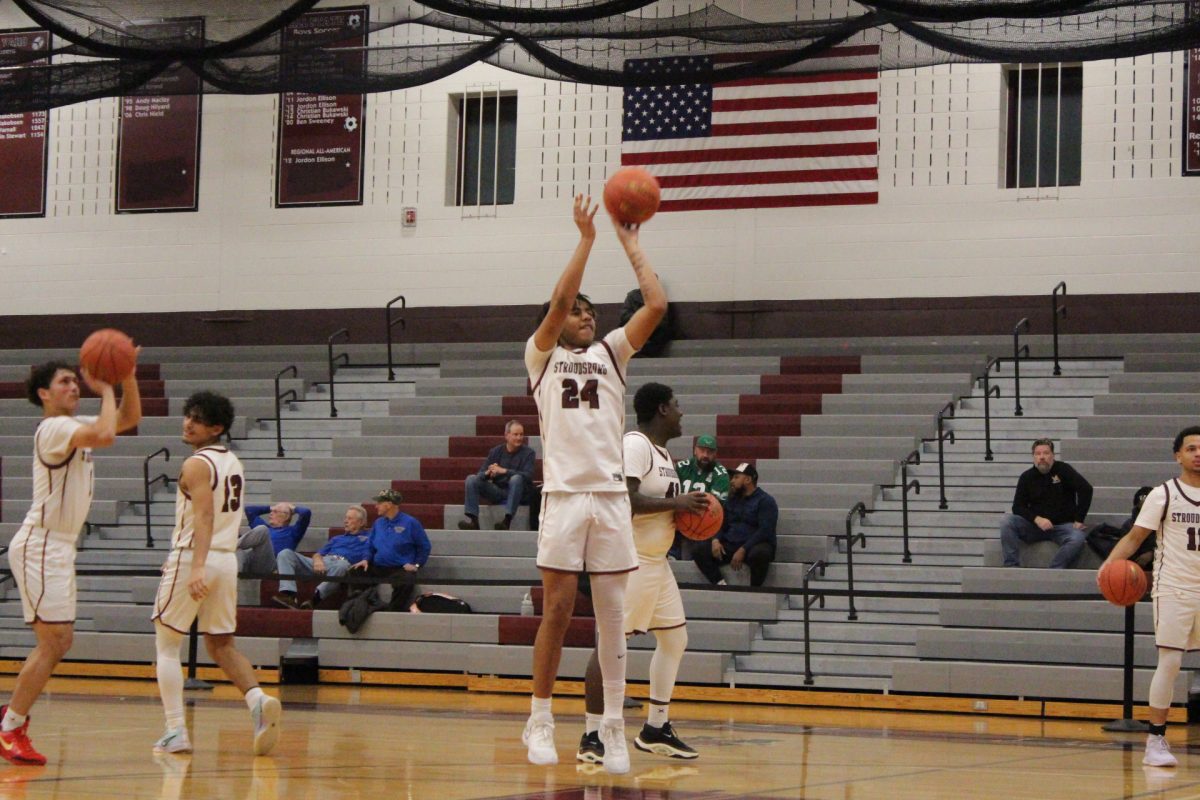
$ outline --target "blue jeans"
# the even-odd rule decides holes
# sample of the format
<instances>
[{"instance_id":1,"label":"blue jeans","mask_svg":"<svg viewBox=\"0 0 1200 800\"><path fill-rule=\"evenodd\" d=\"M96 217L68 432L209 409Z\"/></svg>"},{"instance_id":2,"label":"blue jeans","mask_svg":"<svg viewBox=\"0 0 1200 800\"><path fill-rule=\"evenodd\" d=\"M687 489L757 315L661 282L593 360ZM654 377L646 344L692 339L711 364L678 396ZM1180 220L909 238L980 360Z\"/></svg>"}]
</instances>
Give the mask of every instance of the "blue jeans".
<instances>
[{"instance_id":1,"label":"blue jeans","mask_svg":"<svg viewBox=\"0 0 1200 800\"><path fill-rule=\"evenodd\" d=\"M1001 540L1005 567L1020 567L1019 546L1021 542L1030 543L1053 539L1060 547L1050 564L1050 568L1061 569L1069 568L1075 561L1083 547L1086 539L1086 530L1075 528L1073 523L1064 523L1053 526L1049 531L1044 531L1035 524L1022 517L1012 514L1006 514L1001 523Z\"/></svg>"},{"instance_id":2,"label":"blue jeans","mask_svg":"<svg viewBox=\"0 0 1200 800\"><path fill-rule=\"evenodd\" d=\"M465 495L464 510L467 515L478 516L481 496L495 504L504 504L508 515L514 517L524 495L525 479L523 475L515 474L510 478L506 487L497 486L494 482L480 478L477 473L468 477L465 482Z\"/></svg>"},{"instance_id":3,"label":"blue jeans","mask_svg":"<svg viewBox=\"0 0 1200 800\"><path fill-rule=\"evenodd\" d=\"M285 580L283 576L296 576L311 577L316 575L312 559L289 549L281 551L277 556L277 566L280 577L279 587L281 592L297 592L297 586L295 580ZM325 574L331 577L339 577L348 573L352 564L341 556L331 554L322 557L326 567ZM339 584L332 582L322 582L315 591L323 598L327 598L335 592Z\"/></svg>"}]
</instances>

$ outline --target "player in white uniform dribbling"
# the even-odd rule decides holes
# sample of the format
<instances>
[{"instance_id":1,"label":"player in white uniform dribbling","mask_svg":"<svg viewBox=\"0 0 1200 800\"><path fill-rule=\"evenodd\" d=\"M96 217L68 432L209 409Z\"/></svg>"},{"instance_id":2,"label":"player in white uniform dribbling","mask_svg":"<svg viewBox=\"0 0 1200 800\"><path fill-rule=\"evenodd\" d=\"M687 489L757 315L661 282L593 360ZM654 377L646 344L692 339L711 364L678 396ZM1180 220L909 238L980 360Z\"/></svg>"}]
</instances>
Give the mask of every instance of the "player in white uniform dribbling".
<instances>
[{"instance_id":1,"label":"player in white uniform dribbling","mask_svg":"<svg viewBox=\"0 0 1200 800\"><path fill-rule=\"evenodd\" d=\"M76 613L75 555L77 539L89 513L93 494L93 450L113 445L117 433L136 427L141 417L141 401L134 373L122 382L122 399L118 406L113 387L83 373L83 378L91 390L102 398L98 417L75 417L80 398L79 381L73 368L64 362L54 361L34 367L26 384L28 400L43 409L43 418L34 435L33 462L33 502L23 524L11 542L8 554L21 599L25 623L32 627L37 642L17 678L10 702L0 710L0 756L13 763L39 765L47 762L28 739L28 713L56 667L71 647Z\"/></svg>"},{"instance_id":2,"label":"player in white uniform dribbling","mask_svg":"<svg viewBox=\"0 0 1200 800\"><path fill-rule=\"evenodd\" d=\"M669 721L668 707L687 642L686 619L677 583L666 556L675 538L675 512L681 510L702 513L709 507L705 492L682 493L674 460L666 448L668 441L682 435L681 422L683 415L671 388L659 383L648 383L639 388L633 400L639 430L624 435L624 471L633 514L633 531L639 569L630 576L625 597L625 635L653 632L657 641L650 667L649 719L633 742L639 750L692 760L699 754L677 737ZM605 748L597 733L603 708L598 661L594 652L586 676L587 726L576 758L583 762L604 763Z\"/></svg>"},{"instance_id":3,"label":"player in white uniform dribbling","mask_svg":"<svg viewBox=\"0 0 1200 800\"><path fill-rule=\"evenodd\" d=\"M574 220L581 237L548 302L538 327L526 346L525 361L538 409L543 452L543 502L537 558L544 590L544 614L534 643L532 712L522 736L531 764L557 764L551 701L565 635L575 601L579 572L589 572L597 626L598 656L604 679L604 721L599 734L610 752L604 767L612 773L628 772L629 760L623 729L625 649L623 600L628 573L637 568L622 461L625 400L625 369L631 357L644 344L667 310L667 298L640 248L637 227L614 224L646 302L623 328L616 328L597 343L595 310L580 290L586 263L595 239L594 217L598 208L579 195L574 200Z\"/></svg>"},{"instance_id":4,"label":"player in white uniform dribbling","mask_svg":"<svg viewBox=\"0 0 1200 800\"><path fill-rule=\"evenodd\" d=\"M1157 531L1152 593L1158 662L1149 691L1150 734L1147 739L1143 763L1151 766L1172 767L1178 764L1165 739L1167 718L1172 699L1173 684L1180 670L1184 652L1200 649L1200 425L1183 429L1175 438L1173 444L1175 458L1180 467L1180 476L1153 489L1146 498L1133 527L1115 546L1105 563L1130 558L1150 533Z\"/></svg>"},{"instance_id":5,"label":"player in white uniform dribbling","mask_svg":"<svg viewBox=\"0 0 1200 800\"><path fill-rule=\"evenodd\" d=\"M278 700L261 692L250 663L235 647L237 595L237 539L241 520L245 482L241 461L220 441L234 421L233 406L227 398L211 392L197 392L187 399L183 411L183 441L194 449L181 468L176 501L176 520L171 551L165 563L152 617L156 624L157 678L166 718L166 731L154 746L155 753L186 753L193 749L184 723L183 686L180 646L196 617L209 654L244 696L254 724L254 755L266 755L278 740L281 706Z\"/></svg>"}]
</instances>

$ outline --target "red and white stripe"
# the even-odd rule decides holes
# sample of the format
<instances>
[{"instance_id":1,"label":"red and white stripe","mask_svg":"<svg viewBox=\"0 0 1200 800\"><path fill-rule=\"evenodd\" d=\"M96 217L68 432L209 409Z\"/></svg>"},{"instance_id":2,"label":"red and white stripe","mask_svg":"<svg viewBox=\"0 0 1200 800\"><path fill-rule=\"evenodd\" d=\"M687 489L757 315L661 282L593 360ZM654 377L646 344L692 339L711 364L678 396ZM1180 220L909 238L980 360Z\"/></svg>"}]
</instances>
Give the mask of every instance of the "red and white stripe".
<instances>
[{"instance_id":1,"label":"red and white stripe","mask_svg":"<svg viewBox=\"0 0 1200 800\"><path fill-rule=\"evenodd\" d=\"M713 123L710 137L623 142L621 164L642 166L659 178L662 189L661 211L828 205L874 204L878 202L878 66L800 75L740 80L713 85ZM836 48L827 55L844 63L848 55L878 64L878 47Z\"/></svg>"}]
</instances>

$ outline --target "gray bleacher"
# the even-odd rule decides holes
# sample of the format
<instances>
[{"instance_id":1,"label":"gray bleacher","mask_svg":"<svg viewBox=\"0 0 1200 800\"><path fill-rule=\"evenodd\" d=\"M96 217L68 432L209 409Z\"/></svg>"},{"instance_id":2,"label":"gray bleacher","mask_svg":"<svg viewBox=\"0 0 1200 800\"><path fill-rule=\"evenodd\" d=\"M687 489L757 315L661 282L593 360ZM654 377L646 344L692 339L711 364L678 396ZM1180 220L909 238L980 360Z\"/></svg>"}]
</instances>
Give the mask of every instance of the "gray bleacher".
<instances>
[{"instance_id":1,"label":"gray bleacher","mask_svg":"<svg viewBox=\"0 0 1200 800\"><path fill-rule=\"evenodd\" d=\"M780 500L780 542L768 585L795 588L814 559L831 563L813 587L846 588L845 552L838 542L850 506L861 500L871 512L852 529L867 534L867 547L854 549L858 590L964 591L1028 577L1039 587L1064 578L1033 568L988 578L998 524L1020 471L1029 465L1028 441L1047 431L1059 442L1060 456L1088 470L1097 488L1096 519L1120 520L1135 487L1173 472L1168 438L1187 414L1198 337L1071 337L1064 338L1063 351L1097 360L1064 362L1064 378L1053 378L1045 361L1022 365L1024 418L1013 417L1010 364L990 376L1003 394L992 402L993 462L983 462L980 374L988 355L1011 351L1010 337L881 338L841 340L769 340L674 343L670 358L631 362L629 396L643 380L658 378L677 389L688 436L713 431L716 414L737 414L739 395L759 393L761 375L779 372L779 356L862 353L862 374L844 376L842 393L825 395L822 415L803 415L802 435L779 440L779 458L758 460L763 486ZM212 387L234 395L240 412L234 447L247 463L253 502L286 499L304 502L314 509L314 525L302 548L317 548L349 503L360 502L393 479L419 480L421 458L447 455L449 435L475 435L475 415L500 415L500 396L526 392L520 341L479 345L405 345L396 360L441 367L410 367L396 383L384 379L381 345L347 345L353 366L339 371L339 419L329 420L324 347L148 348L141 358L160 363L173 416L189 390ZM1112 643L1121 613L1104 603L1045 603L1059 625L1048 625L1039 603L858 597L859 621L846 622L847 600L833 597L812 612L812 654L817 687L851 690L1113 699L1120 693ZM333 611L313 616L322 667L417 669L528 677L529 647L497 644L498 615L517 613L526 587L537 582L533 532L453 531L462 507L447 504L443 529L430 529L435 554L421 576L423 590L444 590L468 599L477 613L463 619L378 613L356 637L337 627ZM680 681L747 686L802 687L802 614L799 595L750 594L691 588L684 591L692 645ZM170 528L172 492L158 488L151 510L156 547L145 550L140 485L141 458L161 445L171 448L170 473L185 454L178 440L178 417L148 418L140 431L97 457L98 495L79 560L81 569L120 565L123 552L140 567L159 560ZM81 598L81 629L103 644L79 649L72 657L137 662L145 658L154 579L139 579L126 588L91 578ZM29 432L37 421L25 400L0 402L0 467L4 504L0 541L10 538L28 503ZM899 482L896 460L919 447L923 463L909 470L923 488L909 498L911 565L901 562L899 493L879 486ZM275 458L272 375L288 362L301 366L297 401L284 410L285 458ZM949 510L939 510L934 414L952 402L955 442L945 444ZM277 664L289 641L264 638L252 645L261 665ZM29 650L26 632L15 627L0 634L0 644L12 658ZM630 675L643 680L652 641L634 641ZM0 374L18 373L37 353L0 352ZM563 677L580 677L587 652L567 651ZM515 586L447 585L438 581L498 579L520 582ZM1068 679L1071 647L1087 655L1074 683ZM675 563L681 582L703 582L692 564ZM1138 685L1147 679L1146 640L1139 639ZM1048 351L1045 337L1029 337L1036 353ZM682 439L671 446L681 458L688 448ZM1045 546L1027 548L1035 564ZM1099 357L1127 355L1123 364Z\"/></svg>"}]
</instances>

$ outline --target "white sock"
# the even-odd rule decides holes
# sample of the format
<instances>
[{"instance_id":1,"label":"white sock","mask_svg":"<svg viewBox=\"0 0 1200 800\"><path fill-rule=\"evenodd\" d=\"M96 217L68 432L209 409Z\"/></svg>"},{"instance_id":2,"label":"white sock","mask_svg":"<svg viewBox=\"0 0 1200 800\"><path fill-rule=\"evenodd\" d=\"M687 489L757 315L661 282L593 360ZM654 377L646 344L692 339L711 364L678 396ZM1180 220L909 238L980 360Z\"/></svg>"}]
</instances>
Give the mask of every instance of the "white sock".
<instances>
[{"instance_id":1,"label":"white sock","mask_svg":"<svg viewBox=\"0 0 1200 800\"><path fill-rule=\"evenodd\" d=\"M624 628L624 595L629 573L591 575L592 598L597 628L597 639L596 652L603 680L604 720L618 721L623 719L626 670L626 640Z\"/></svg>"},{"instance_id":2,"label":"white sock","mask_svg":"<svg viewBox=\"0 0 1200 800\"><path fill-rule=\"evenodd\" d=\"M593 733L599 730L603 716L590 713L585 713L585 733Z\"/></svg>"},{"instance_id":3,"label":"white sock","mask_svg":"<svg viewBox=\"0 0 1200 800\"><path fill-rule=\"evenodd\" d=\"M726 580L725 579L721 579L717 582L716 586L726 586L728 585Z\"/></svg>"},{"instance_id":4,"label":"white sock","mask_svg":"<svg viewBox=\"0 0 1200 800\"><path fill-rule=\"evenodd\" d=\"M248 691L245 696L245 700L248 708L252 711L255 709L260 699L264 697L264 693L261 688L256 686Z\"/></svg>"},{"instance_id":5,"label":"white sock","mask_svg":"<svg viewBox=\"0 0 1200 800\"><path fill-rule=\"evenodd\" d=\"M647 720L647 724L655 728L661 728L668 720L669 705L650 703Z\"/></svg>"},{"instance_id":6,"label":"white sock","mask_svg":"<svg viewBox=\"0 0 1200 800\"><path fill-rule=\"evenodd\" d=\"M531 717L544 716L552 716L552 698L539 698L534 695L531 699Z\"/></svg>"},{"instance_id":7,"label":"white sock","mask_svg":"<svg viewBox=\"0 0 1200 800\"><path fill-rule=\"evenodd\" d=\"M156 669L157 681L168 730L184 727L184 711L183 694L184 682L180 654L180 649L183 639L182 635L159 624L156 628Z\"/></svg>"},{"instance_id":8,"label":"white sock","mask_svg":"<svg viewBox=\"0 0 1200 800\"><path fill-rule=\"evenodd\" d=\"M4 715L1 727L4 732L15 730L23 725L28 715L18 715L9 708Z\"/></svg>"}]
</instances>

